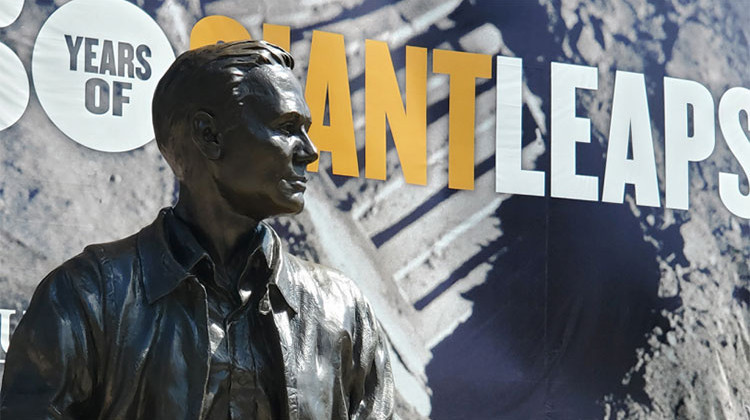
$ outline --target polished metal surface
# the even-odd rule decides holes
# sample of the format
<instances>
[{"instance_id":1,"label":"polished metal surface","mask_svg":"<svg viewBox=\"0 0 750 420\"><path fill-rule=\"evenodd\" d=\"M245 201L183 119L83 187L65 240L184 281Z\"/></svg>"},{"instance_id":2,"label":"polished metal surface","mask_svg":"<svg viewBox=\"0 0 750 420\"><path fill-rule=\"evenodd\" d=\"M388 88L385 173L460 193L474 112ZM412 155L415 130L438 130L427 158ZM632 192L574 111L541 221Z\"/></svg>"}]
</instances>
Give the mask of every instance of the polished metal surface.
<instances>
[{"instance_id":1,"label":"polished metal surface","mask_svg":"<svg viewBox=\"0 0 750 420\"><path fill-rule=\"evenodd\" d=\"M49 274L40 284L9 348L3 381L0 411L3 419L197 419L202 418L385 419L393 417L394 392L386 338L371 309L353 282L334 270L300 260L282 250L277 234L260 220L269 216L302 211L306 186L305 167L318 156L307 134L310 117L301 87L292 74L293 60L286 52L263 42L246 41L205 47L181 55L161 80L154 99L154 120L157 144L180 182L180 199L173 209L164 209L153 223L135 235L109 244L93 245ZM252 316L235 341L235 352L220 352L221 334L211 334L211 326L236 320L237 311L223 312L209 310L234 301L239 309L251 304L239 317ZM181 254L190 242L202 261L208 261L213 276L197 273ZM248 273L248 263L260 248L269 269ZM219 284L227 297L213 297L206 289ZM253 398L251 388L268 395ZM185 227L176 229L169 219ZM249 387L251 378L261 385Z\"/></svg>"}]
</instances>

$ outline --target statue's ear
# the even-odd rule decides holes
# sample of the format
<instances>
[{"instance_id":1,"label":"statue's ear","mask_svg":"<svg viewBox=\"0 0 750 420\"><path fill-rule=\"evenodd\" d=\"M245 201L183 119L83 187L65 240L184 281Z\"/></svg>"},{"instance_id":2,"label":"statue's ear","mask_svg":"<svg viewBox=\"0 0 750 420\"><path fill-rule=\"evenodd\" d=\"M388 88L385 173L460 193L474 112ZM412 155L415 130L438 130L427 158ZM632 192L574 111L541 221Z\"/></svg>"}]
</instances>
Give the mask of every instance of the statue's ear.
<instances>
[{"instance_id":1,"label":"statue's ear","mask_svg":"<svg viewBox=\"0 0 750 420\"><path fill-rule=\"evenodd\" d=\"M221 139L221 135L218 131L215 119L212 115L204 111L197 111L193 116L191 124L192 132L192 139L203 155L212 160L218 159L221 155L222 148Z\"/></svg>"}]
</instances>

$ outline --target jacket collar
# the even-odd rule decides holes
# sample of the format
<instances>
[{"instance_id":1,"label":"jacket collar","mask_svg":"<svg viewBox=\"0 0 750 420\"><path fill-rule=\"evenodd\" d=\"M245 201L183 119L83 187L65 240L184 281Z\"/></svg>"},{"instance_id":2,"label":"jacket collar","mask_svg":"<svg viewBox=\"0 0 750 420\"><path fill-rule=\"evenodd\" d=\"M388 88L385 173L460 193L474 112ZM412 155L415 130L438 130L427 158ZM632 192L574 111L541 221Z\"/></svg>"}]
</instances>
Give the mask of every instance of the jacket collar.
<instances>
[{"instance_id":1,"label":"jacket collar","mask_svg":"<svg viewBox=\"0 0 750 420\"><path fill-rule=\"evenodd\" d=\"M161 210L155 221L141 230L138 235L137 242L138 254L140 258L143 284L147 300L151 304L171 293L186 279L192 276L190 269L203 258L209 258L206 252L200 247L187 226L182 227L188 231L174 232L185 236L186 240L181 245L179 259L175 254L167 237L167 232L174 230L167 219L175 217L172 212L172 208L166 208ZM262 221L259 225L261 241L256 251L261 253L271 273L269 280L269 290L276 289L285 302L296 314L299 310L299 297L297 281L285 268L285 257L279 237L273 229Z\"/></svg>"}]
</instances>

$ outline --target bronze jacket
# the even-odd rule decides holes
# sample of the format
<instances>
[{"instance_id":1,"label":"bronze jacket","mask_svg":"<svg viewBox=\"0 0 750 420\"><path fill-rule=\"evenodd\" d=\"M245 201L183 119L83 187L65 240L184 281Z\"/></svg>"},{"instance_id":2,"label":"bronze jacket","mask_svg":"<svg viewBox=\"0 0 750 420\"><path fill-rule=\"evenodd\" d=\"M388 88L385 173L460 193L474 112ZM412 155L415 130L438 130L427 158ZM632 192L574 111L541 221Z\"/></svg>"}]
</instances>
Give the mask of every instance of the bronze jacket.
<instances>
[{"instance_id":1,"label":"bronze jacket","mask_svg":"<svg viewBox=\"0 0 750 420\"><path fill-rule=\"evenodd\" d=\"M2 420L61 419L153 420L200 419L210 360L206 291L196 278L186 274L171 254L164 238L163 211L154 223L132 236L109 244L93 245L49 274L37 288L27 311L15 331L6 359L0 406ZM266 310L273 312L284 359L287 403L285 419L391 419L394 395L387 341L371 309L356 286L340 273L296 258L282 251L279 239L270 227L265 226L273 247L272 277L265 296Z\"/></svg>"}]
</instances>

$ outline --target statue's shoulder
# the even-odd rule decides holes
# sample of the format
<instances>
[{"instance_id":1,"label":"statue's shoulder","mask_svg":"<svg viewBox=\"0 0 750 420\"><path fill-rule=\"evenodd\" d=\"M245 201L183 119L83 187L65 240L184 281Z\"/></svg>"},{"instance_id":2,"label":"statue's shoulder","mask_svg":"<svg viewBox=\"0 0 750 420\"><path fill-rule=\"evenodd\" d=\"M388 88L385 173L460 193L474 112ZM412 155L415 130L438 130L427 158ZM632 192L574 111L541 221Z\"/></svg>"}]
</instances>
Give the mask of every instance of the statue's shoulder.
<instances>
[{"instance_id":1,"label":"statue's shoulder","mask_svg":"<svg viewBox=\"0 0 750 420\"><path fill-rule=\"evenodd\" d=\"M83 297L90 295L102 296L108 288L108 283L114 278L122 279L126 277L115 275L116 271L126 272L125 267L132 266L137 254L136 249L136 234L113 242L87 245L82 252L64 262L49 273L38 286L35 295L66 295Z\"/></svg>"},{"instance_id":2,"label":"statue's shoulder","mask_svg":"<svg viewBox=\"0 0 750 420\"><path fill-rule=\"evenodd\" d=\"M313 262L308 261L292 255L285 253L285 258L288 266L292 274L296 273L296 277L302 287L306 288L309 293L316 294L327 300L338 302L346 303L350 306L357 306L369 310L369 304L355 281L345 274L333 268Z\"/></svg>"},{"instance_id":3,"label":"statue's shoulder","mask_svg":"<svg viewBox=\"0 0 750 420\"><path fill-rule=\"evenodd\" d=\"M345 290L358 290L354 281L344 274L337 270L324 265L306 260L288 253L284 252L285 259L290 268L294 270L308 275L316 282L319 287L337 286Z\"/></svg>"},{"instance_id":4,"label":"statue's shoulder","mask_svg":"<svg viewBox=\"0 0 750 420\"><path fill-rule=\"evenodd\" d=\"M129 262L138 257L137 247L138 239L140 232L127 237L114 241L103 243L92 244L87 246L81 256L87 255L93 255L101 264L108 264L120 262Z\"/></svg>"},{"instance_id":5,"label":"statue's shoulder","mask_svg":"<svg viewBox=\"0 0 750 420\"><path fill-rule=\"evenodd\" d=\"M139 243L151 240L149 231L154 229L153 223L136 233L121 239L109 242L92 244L85 247L81 253L71 258L52 271L43 281L54 287L67 287L83 293L100 293L105 290L113 290L117 288L115 283L123 283L125 288L133 279L133 270L140 265L139 256Z\"/></svg>"}]
</instances>

